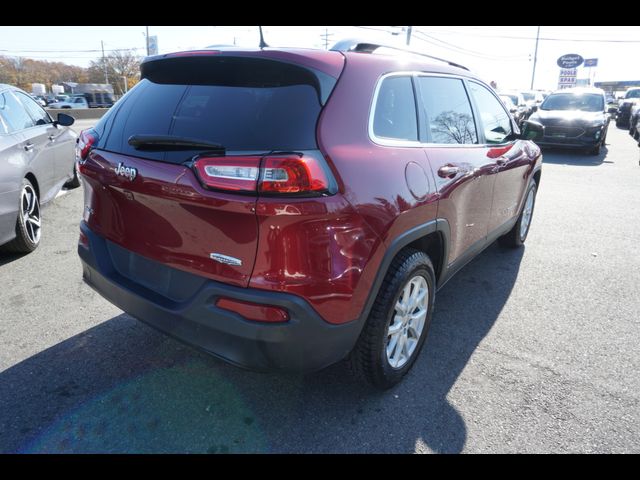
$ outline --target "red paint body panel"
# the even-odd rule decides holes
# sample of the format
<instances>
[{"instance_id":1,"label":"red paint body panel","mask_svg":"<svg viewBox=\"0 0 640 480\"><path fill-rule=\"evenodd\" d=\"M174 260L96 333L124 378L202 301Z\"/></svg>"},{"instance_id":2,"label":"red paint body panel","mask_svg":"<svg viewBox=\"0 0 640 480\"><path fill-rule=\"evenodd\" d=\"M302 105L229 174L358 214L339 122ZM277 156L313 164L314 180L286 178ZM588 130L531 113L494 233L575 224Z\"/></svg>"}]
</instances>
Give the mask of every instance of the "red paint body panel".
<instances>
[{"instance_id":1,"label":"red paint body panel","mask_svg":"<svg viewBox=\"0 0 640 480\"><path fill-rule=\"evenodd\" d=\"M254 261L257 243L257 226L255 214L256 197L220 193L204 189L189 168L179 165L157 162L111 153L93 151L81 169L85 186L85 203L92 211L85 209L84 219L93 231L113 242L143 256L186 271L239 286L247 286ZM138 170L135 182L116 175L114 170L120 161ZM241 259L242 266L232 266L215 262L209 256L213 252Z\"/></svg>"},{"instance_id":2,"label":"red paint body panel","mask_svg":"<svg viewBox=\"0 0 640 480\"><path fill-rule=\"evenodd\" d=\"M296 294L306 299L319 314L330 323L342 323L357 319L368 294L375 272L369 270L369 265L378 263L381 258L372 258L377 252L381 242L371 228L340 194L331 197L312 199L287 200L272 198L261 198L257 205L259 232L258 252L249 287ZM366 268L368 275L362 275Z\"/></svg>"}]
</instances>

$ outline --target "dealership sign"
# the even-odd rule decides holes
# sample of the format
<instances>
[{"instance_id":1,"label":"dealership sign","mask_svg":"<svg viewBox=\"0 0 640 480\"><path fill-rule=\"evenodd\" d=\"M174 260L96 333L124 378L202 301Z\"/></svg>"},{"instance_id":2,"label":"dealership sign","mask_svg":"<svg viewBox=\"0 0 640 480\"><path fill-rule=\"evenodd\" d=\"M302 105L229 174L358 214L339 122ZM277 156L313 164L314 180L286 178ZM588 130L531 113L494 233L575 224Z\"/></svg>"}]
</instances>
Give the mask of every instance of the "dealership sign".
<instances>
[{"instance_id":1,"label":"dealership sign","mask_svg":"<svg viewBox=\"0 0 640 480\"><path fill-rule=\"evenodd\" d=\"M580 66L584 61L583 57L577 54L567 54L558 58L557 64L560 68L567 69L572 69Z\"/></svg>"},{"instance_id":2,"label":"dealership sign","mask_svg":"<svg viewBox=\"0 0 640 480\"><path fill-rule=\"evenodd\" d=\"M559 77L558 85L558 89L562 89L575 87L577 82L577 68L573 68L571 69L561 69Z\"/></svg>"}]
</instances>

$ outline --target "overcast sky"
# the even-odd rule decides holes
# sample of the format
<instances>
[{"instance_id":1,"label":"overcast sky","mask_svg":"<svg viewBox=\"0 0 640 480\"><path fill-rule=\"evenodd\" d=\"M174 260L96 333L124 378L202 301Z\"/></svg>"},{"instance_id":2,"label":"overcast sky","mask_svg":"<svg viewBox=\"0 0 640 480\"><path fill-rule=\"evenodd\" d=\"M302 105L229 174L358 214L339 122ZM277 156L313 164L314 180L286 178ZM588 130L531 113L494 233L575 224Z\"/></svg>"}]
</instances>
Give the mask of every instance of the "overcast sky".
<instances>
[{"instance_id":1,"label":"overcast sky","mask_svg":"<svg viewBox=\"0 0 640 480\"><path fill-rule=\"evenodd\" d=\"M500 88L526 88L530 87L537 26L502 26L498 27L464 26L414 26L410 48L443 57L467 66L487 82L495 80ZM563 54L575 53L587 58L598 58L598 67L592 71L596 81L629 80L640 80L640 27L583 27L541 26L535 88L553 89L557 87L558 68L555 61ZM18 27L0 27L0 55L18 56L59 61L84 66L101 54L101 39L107 52L116 49L135 49L138 54L145 55L145 26L50 26ZM243 26L172 26L149 26L149 35L157 35L160 53L199 48L219 44L234 44L253 47L258 45L258 28ZM330 35L329 45L340 39L355 37L391 44L403 45L406 38L400 27L291 27L265 26L264 30L267 43L272 46L325 47L321 35L327 30ZM587 77L588 70L580 67L578 77Z\"/></svg>"}]
</instances>

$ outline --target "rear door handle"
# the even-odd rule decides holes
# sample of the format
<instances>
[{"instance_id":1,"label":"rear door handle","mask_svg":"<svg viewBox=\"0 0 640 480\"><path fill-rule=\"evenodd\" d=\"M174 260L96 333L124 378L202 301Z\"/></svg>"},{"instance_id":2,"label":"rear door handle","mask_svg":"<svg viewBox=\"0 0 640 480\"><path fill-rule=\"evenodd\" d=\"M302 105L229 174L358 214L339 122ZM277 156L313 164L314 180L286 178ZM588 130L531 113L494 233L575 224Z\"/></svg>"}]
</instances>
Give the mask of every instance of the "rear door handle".
<instances>
[{"instance_id":1,"label":"rear door handle","mask_svg":"<svg viewBox=\"0 0 640 480\"><path fill-rule=\"evenodd\" d=\"M25 151L29 152L33 151L34 145L35 144L29 143L28 143L24 145L24 147Z\"/></svg>"},{"instance_id":2,"label":"rear door handle","mask_svg":"<svg viewBox=\"0 0 640 480\"><path fill-rule=\"evenodd\" d=\"M48 138L51 142L54 142L56 139L57 138L53 135L49 135Z\"/></svg>"},{"instance_id":3,"label":"rear door handle","mask_svg":"<svg viewBox=\"0 0 640 480\"><path fill-rule=\"evenodd\" d=\"M441 167L438 171L438 175L442 178L452 178L456 176L460 171L460 168L456 166L450 165L446 165Z\"/></svg>"}]
</instances>

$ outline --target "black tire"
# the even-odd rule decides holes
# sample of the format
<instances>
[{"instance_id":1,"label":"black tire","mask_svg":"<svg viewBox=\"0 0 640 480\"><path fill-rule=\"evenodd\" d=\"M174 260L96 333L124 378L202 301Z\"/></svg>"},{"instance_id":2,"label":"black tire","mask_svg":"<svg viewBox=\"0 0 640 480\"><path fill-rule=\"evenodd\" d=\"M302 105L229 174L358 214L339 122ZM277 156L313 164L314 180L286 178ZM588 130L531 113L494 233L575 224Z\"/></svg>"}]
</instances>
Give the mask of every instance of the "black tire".
<instances>
[{"instance_id":1,"label":"black tire","mask_svg":"<svg viewBox=\"0 0 640 480\"><path fill-rule=\"evenodd\" d=\"M77 169L77 165L74 161L73 172L73 178L68 181L64 184L64 188L71 189L77 188L81 186L81 184Z\"/></svg>"},{"instance_id":2,"label":"black tire","mask_svg":"<svg viewBox=\"0 0 640 480\"><path fill-rule=\"evenodd\" d=\"M423 252L413 249L405 249L400 252L392 262L382 284L362 332L353 350L346 359L348 368L356 378L380 389L387 389L397 384L411 368L419 354L427 335L431 320L435 295L435 272L430 258ZM386 350L389 341L388 330L395 313L395 307L407 283L417 276L421 276L425 279L428 290L428 300L427 311L423 326L414 349L404 364L398 368L394 368L389 362Z\"/></svg>"},{"instance_id":3,"label":"black tire","mask_svg":"<svg viewBox=\"0 0 640 480\"><path fill-rule=\"evenodd\" d=\"M602 141L601 143L599 143L594 147L587 152L591 155L592 155L596 156L600 154L601 149L602 145Z\"/></svg>"},{"instance_id":4,"label":"black tire","mask_svg":"<svg viewBox=\"0 0 640 480\"><path fill-rule=\"evenodd\" d=\"M535 208L535 202L537 191L537 185L535 181L531 181L527 191L521 212L515 225L508 233L498 238L498 240L501 245L511 248L520 248L524 243L528 235ZM525 212L527 200L531 191L533 196L533 203L531 210L529 224L524 233L524 235L521 235L521 227Z\"/></svg>"},{"instance_id":5,"label":"black tire","mask_svg":"<svg viewBox=\"0 0 640 480\"><path fill-rule=\"evenodd\" d=\"M22 187L20 195L19 211L16 223L16 237L1 248L6 251L20 253L27 253L31 252L37 248L40 242L40 233L34 241L30 238L30 234L27 230L27 227L24 220L25 216L23 205L23 194L26 188L33 192L35 204L34 211L36 212L38 220L41 221L39 200L34 187L29 180L25 178L22 183Z\"/></svg>"}]
</instances>

